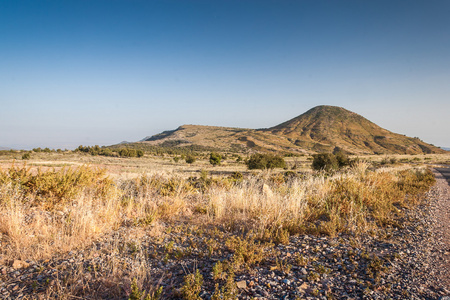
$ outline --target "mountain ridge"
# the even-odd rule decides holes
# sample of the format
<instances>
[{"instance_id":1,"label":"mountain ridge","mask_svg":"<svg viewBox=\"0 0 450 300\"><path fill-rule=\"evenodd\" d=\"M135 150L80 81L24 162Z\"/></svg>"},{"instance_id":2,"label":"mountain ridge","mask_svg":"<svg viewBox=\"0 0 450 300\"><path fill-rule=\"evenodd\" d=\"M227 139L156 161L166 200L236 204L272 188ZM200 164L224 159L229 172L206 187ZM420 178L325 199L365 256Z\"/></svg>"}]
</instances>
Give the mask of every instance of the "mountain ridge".
<instances>
[{"instance_id":1,"label":"mountain ridge","mask_svg":"<svg viewBox=\"0 0 450 300\"><path fill-rule=\"evenodd\" d=\"M444 153L444 150L422 141L418 139L395 133L381 127L358 114L341 107L335 106L319 105L296 117L272 127L259 129L254 129L200 125L181 125L177 129L164 131L140 141L141 144L158 145L169 141L176 142L177 148L192 144L222 149L226 151L238 151L249 152L262 151L304 153L333 152L338 150L355 154L411 154L434 153Z\"/></svg>"}]
</instances>

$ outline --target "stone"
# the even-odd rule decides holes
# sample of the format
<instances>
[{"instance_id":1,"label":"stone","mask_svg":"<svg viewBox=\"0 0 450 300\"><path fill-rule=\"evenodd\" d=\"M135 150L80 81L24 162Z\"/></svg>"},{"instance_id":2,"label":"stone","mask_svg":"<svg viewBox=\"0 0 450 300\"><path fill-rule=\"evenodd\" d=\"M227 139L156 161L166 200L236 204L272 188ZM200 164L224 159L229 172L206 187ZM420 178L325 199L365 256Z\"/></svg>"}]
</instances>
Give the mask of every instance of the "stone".
<instances>
[{"instance_id":1,"label":"stone","mask_svg":"<svg viewBox=\"0 0 450 300\"><path fill-rule=\"evenodd\" d=\"M26 268L30 265L27 262L19 260L14 260L12 267L15 269L19 269Z\"/></svg>"},{"instance_id":2,"label":"stone","mask_svg":"<svg viewBox=\"0 0 450 300\"><path fill-rule=\"evenodd\" d=\"M241 281L236 282L236 286L240 289L246 289L247 287L246 281L245 280L241 280Z\"/></svg>"},{"instance_id":3,"label":"stone","mask_svg":"<svg viewBox=\"0 0 450 300\"><path fill-rule=\"evenodd\" d=\"M310 287L309 286L305 281L303 284L298 287L303 290L306 290Z\"/></svg>"}]
</instances>

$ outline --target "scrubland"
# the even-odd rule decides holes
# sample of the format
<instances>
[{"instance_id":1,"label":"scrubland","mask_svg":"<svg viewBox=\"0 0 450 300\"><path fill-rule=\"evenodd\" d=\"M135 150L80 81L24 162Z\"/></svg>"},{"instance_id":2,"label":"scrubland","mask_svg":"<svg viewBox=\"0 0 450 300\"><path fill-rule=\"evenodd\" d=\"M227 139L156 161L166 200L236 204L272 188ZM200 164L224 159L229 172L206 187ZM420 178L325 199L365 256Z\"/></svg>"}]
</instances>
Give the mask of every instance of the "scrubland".
<instances>
[{"instance_id":1,"label":"scrubland","mask_svg":"<svg viewBox=\"0 0 450 300\"><path fill-rule=\"evenodd\" d=\"M274 255L273 245L288 245L291 237L306 235L323 236L333 238L340 235L361 236L382 236L387 228L402 227L403 210L412 209L423 200L422 195L434 184L434 176L423 162L441 163L448 161L448 157L436 155L399 157L368 157L341 171L332 173L312 172L309 168L310 160L306 157L288 159L288 166L296 165L295 170L247 171L244 165L232 161L213 168L205 159L192 164L176 163L170 158L157 158L147 157L136 159L102 158L76 154L41 154L26 162L5 159L1 161L0 182L0 266L11 266L16 262L36 265L86 250L85 257L94 257L105 254L109 257L103 271L108 280L85 276L83 266L66 274L63 281L47 282L35 282L34 291L43 298L77 298L104 297L108 298L151 299L170 297L198 299L204 276L194 267L182 274L183 282L170 288L159 285L146 262L151 256L162 261L175 260L181 264L183 259L193 255L221 257L210 271L216 284L213 296L217 299L232 299L240 294L233 277L240 272L250 272L255 266L261 266ZM125 251L135 253L135 265L125 274L121 268L127 268L115 255ZM192 236L199 237L186 248L174 248L174 241L168 241L167 236L176 234L180 245ZM143 235L164 250L153 252L140 246ZM91 248L100 240L113 236L107 246ZM277 260L277 269L286 271L289 266ZM299 265L306 258L298 257ZM374 272L385 270L381 267Z\"/></svg>"}]
</instances>

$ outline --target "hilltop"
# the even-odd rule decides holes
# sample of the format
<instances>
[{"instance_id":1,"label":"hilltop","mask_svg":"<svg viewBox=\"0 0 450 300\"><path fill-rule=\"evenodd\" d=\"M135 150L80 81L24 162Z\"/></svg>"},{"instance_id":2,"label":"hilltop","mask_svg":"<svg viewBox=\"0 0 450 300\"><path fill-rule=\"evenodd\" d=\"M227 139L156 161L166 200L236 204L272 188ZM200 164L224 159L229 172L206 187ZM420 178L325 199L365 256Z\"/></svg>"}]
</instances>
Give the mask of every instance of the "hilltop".
<instances>
[{"instance_id":1,"label":"hilltop","mask_svg":"<svg viewBox=\"0 0 450 300\"><path fill-rule=\"evenodd\" d=\"M313 108L301 115L273 127L264 129L251 129L195 125L183 125L174 130L168 131L146 138L140 142L142 147L146 145L153 146L160 145L178 147L193 145L237 152L256 151L264 151L302 153L333 152L339 150L355 154L415 154L444 153L444 150L424 142L417 138L413 138L394 133L379 126L360 115L340 107L321 105Z\"/></svg>"}]
</instances>

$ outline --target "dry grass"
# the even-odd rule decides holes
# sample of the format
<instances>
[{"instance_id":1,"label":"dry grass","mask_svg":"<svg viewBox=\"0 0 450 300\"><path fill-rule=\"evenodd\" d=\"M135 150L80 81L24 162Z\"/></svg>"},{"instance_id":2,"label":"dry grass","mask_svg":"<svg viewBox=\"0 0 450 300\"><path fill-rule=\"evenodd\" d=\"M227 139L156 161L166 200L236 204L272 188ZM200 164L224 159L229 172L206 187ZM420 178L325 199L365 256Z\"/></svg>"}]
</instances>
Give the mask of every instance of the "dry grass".
<instances>
[{"instance_id":1,"label":"dry grass","mask_svg":"<svg viewBox=\"0 0 450 300\"><path fill-rule=\"evenodd\" d=\"M405 194L416 195L424 191L434 182L431 173L425 169L411 169L399 170L387 168L369 172L367 163L362 162L349 170L329 177L320 174L289 178L267 172L238 181L230 178L213 179L205 177L185 179L177 176L143 175L134 179L113 181L101 170L84 166L33 173L26 166L0 172L0 231L6 241L5 246L0 250L2 255L8 259L42 259L86 245L99 236L113 231L122 226L146 226L160 219L168 220L179 218L201 217L203 222L224 228L233 232L253 232L257 237L281 241L286 239L285 235L306 232L333 235L339 232L363 233L392 223L401 206L413 205L417 198L410 196L406 199Z\"/></svg>"},{"instance_id":2,"label":"dry grass","mask_svg":"<svg viewBox=\"0 0 450 300\"><path fill-rule=\"evenodd\" d=\"M218 294L234 290L233 272L248 269L264 261L275 243L288 244L290 235L300 233L324 234L333 236L340 232L359 234L376 231L385 226L395 226L402 207L411 207L418 202L418 196L433 184L434 179L430 171L423 167L412 167L407 164L394 164L375 170L371 163L361 161L349 169L333 174L302 172L287 175L282 171L247 172L242 165L233 162L227 165L213 168L204 160L193 166L177 164L167 158L124 159L53 154L59 159L52 160L44 156L20 167L3 164L0 175L0 264L10 264L14 259L38 261L55 258L64 253L82 251L85 258L105 255L107 263L101 273L86 272L86 266L70 264L71 272L65 273L67 277L49 283L45 298L71 298L71 295L101 298L158 294L158 287L148 270L149 254L138 244L144 234L167 244L160 260L166 256L183 258L186 254L173 250L173 242L164 241L166 234L161 224L171 226L182 220L186 227L178 236L180 240L190 240L189 236L209 227L203 242L192 245L192 249L203 247L206 256L226 250L234 254L215 275L222 284L222 289L216 288ZM117 237L98 253L97 247L89 248L92 243L106 236ZM133 251L133 265L121 260L120 252ZM242 179L228 175L237 170L245 174ZM307 162L306 157L302 157L290 162ZM289 266L281 264L276 266L288 272ZM91 160L96 163L88 167L82 163ZM181 167L180 173L166 166ZM298 257L299 264L305 264L304 257Z\"/></svg>"}]
</instances>

